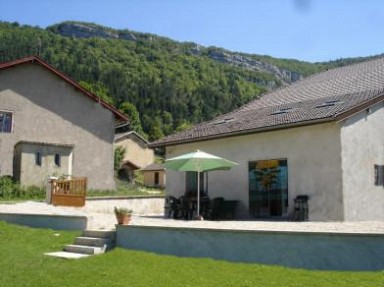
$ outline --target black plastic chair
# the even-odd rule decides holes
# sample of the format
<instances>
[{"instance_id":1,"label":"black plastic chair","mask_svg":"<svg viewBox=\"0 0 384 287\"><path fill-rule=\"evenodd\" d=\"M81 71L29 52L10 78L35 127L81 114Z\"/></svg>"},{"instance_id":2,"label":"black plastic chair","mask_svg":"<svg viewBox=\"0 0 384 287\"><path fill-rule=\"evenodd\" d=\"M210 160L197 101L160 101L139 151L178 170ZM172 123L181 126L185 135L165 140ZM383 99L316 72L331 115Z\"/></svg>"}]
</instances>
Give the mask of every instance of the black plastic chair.
<instances>
[{"instance_id":1,"label":"black plastic chair","mask_svg":"<svg viewBox=\"0 0 384 287\"><path fill-rule=\"evenodd\" d=\"M171 216L175 219L176 219L179 217L179 213L181 208L180 200L173 196L167 196L166 199L166 205L165 209L167 213L168 211L168 218L172 217Z\"/></svg>"},{"instance_id":2,"label":"black plastic chair","mask_svg":"<svg viewBox=\"0 0 384 287\"><path fill-rule=\"evenodd\" d=\"M214 220L218 220L223 218L223 214L224 198L222 197L215 197L217 198L213 198L210 203L210 208L208 214L207 219Z\"/></svg>"},{"instance_id":3,"label":"black plastic chair","mask_svg":"<svg viewBox=\"0 0 384 287\"><path fill-rule=\"evenodd\" d=\"M224 200L223 207L223 211L224 219L227 219L231 220L235 219L235 217L238 201L236 200Z\"/></svg>"},{"instance_id":4,"label":"black plastic chair","mask_svg":"<svg viewBox=\"0 0 384 287\"><path fill-rule=\"evenodd\" d=\"M204 196L200 198L200 215L204 216L203 217L203 218L209 218L209 214L211 206L211 202L209 197L206 195L204 195Z\"/></svg>"},{"instance_id":5,"label":"black plastic chair","mask_svg":"<svg viewBox=\"0 0 384 287\"><path fill-rule=\"evenodd\" d=\"M193 208L192 204L188 199L186 196L181 196L179 199L180 204L181 218L188 220L192 219L193 213Z\"/></svg>"},{"instance_id":6,"label":"black plastic chair","mask_svg":"<svg viewBox=\"0 0 384 287\"><path fill-rule=\"evenodd\" d=\"M290 219L293 221L303 221L308 220L308 202L309 196L307 195L298 195L294 200L294 208Z\"/></svg>"}]
</instances>

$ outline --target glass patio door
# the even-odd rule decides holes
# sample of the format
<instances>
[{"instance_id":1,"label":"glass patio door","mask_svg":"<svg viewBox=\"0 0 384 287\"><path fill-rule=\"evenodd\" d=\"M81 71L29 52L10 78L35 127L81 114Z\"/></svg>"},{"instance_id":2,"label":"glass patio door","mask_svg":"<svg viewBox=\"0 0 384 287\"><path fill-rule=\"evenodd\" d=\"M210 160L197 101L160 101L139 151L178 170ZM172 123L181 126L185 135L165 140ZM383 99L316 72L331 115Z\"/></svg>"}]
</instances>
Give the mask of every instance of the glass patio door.
<instances>
[{"instance_id":1,"label":"glass patio door","mask_svg":"<svg viewBox=\"0 0 384 287\"><path fill-rule=\"evenodd\" d=\"M249 162L249 211L251 216L259 218L277 216L283 216L287 213L288 203L288 174L287 159L275 159L273 160L265 160Z\"/></svg>"}]
</instances>

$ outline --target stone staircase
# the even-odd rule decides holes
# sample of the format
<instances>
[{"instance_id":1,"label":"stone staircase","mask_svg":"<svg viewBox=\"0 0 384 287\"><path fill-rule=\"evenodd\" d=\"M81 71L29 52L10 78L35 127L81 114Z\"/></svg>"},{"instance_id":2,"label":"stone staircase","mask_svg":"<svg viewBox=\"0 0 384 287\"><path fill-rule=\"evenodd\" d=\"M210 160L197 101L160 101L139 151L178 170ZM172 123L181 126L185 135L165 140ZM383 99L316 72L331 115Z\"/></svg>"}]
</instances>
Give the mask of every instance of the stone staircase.
<instances>
[{"instance_id":1,"label":"stone staircase","mask_svg":"<svg viewBox=\"0 0 384 287\"><path fill-rule=\"evenodd\" d=\"M45 255L63 258L70 259L75 259L87 257L93 255L101 254L115 247L115 240L116 232L114 231L87 230L82 230L82 235L76 238L74 244L66 245L63 249L63 251L47 253Z\"/></svg>"}]
</instances>

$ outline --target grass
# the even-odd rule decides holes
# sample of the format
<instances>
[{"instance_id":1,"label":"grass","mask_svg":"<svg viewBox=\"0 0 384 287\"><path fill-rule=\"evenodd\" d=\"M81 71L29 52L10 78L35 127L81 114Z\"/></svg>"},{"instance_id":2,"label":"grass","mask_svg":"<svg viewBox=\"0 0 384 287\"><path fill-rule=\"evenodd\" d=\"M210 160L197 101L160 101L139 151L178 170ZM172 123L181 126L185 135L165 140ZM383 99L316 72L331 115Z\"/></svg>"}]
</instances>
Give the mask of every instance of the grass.
<instances>
[{"instance_id":1,"label":"grass","mask_svg":"<svg viewBox=\"0 0 384 287\"><path fill-rule=\"evenodd\" d=\"M28 200L41 201L45 200L46 194L46 189L42 187L31 186L27 187L20 186L20 184L14 181L8 176L0 177L0 203L14 203ZM119 196L134 197L143 196L141 197L156 196L164 196L165 193L164 190L153 188L149 188L145 187L138 183L136 184L131 184L124 181L119 180L115 178L116 186L116 190L87 190L87 197L99 197L103 196L108 197Z\"/></svg>"},{"instance_id":2,"label":"grass","mask_svg":"<svg viewBox=\"0 0 384 287\"><path fill-rule=\"evenodd\" d=\"M164 190L152 188L145 187L138 183L134 184L129 183L116 179L115 178L116 186L116 190L87 190L87 197L92 197L109 196L107 197L120 196L135 197L140 196L144 197L153 196L164 196L165 193Z\"/></svg>"},{"instance_id":3,"label":"grass","mask_svg":"<svg viewBox=\"0 0 384 287\"><path fill-rule=\"evenodd\" d=\"M60 250L63 245L73 242L77 232L57 231L42 229L33 229L0 222L0 268L1 272L0 281L0 286L14 287L32 286L41 287L48 286L175 286L288 286L344 286L348 287L355 286L361 287L370 286L380 287L384 286L384 271L376 272L349 272L313 271L266 265L233 263L209 259L189 258L182 258L154 254L145 252L128 250L117 248L106 254L78 260L66 260L44 256L43 253Z\"/></svg>"}]
</instances>

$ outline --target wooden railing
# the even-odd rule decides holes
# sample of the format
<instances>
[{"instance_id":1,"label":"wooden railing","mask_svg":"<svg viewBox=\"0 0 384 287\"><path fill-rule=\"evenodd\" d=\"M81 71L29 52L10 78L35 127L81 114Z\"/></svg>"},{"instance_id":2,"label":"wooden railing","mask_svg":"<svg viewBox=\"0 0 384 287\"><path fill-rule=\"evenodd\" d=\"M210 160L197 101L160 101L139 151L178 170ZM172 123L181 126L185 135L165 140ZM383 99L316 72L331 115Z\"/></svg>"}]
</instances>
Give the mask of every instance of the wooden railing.
<instances>
[{"instance_id":1,"label":"wooden railing","mask_svg":"<svg viewBox=\"0 0 384 287\"><path fill-rule=\"evenodd\" d=\"M75 206L79 207L85 205L85 201L87 185L87 178L83 177L72 178L70 179L61 180L51 179L51 204L55 205L68 206Z\"/></svg>"}]
</instances>

